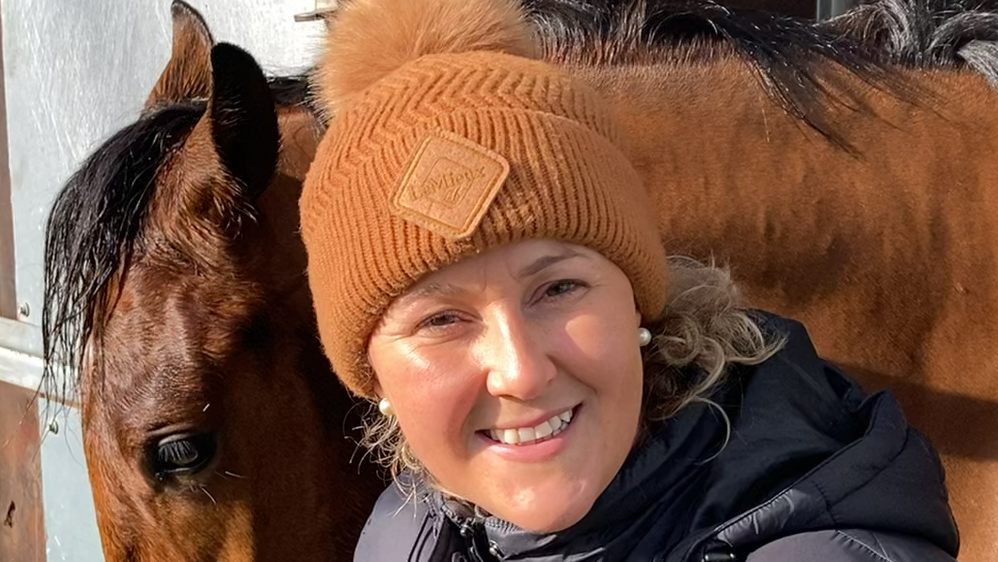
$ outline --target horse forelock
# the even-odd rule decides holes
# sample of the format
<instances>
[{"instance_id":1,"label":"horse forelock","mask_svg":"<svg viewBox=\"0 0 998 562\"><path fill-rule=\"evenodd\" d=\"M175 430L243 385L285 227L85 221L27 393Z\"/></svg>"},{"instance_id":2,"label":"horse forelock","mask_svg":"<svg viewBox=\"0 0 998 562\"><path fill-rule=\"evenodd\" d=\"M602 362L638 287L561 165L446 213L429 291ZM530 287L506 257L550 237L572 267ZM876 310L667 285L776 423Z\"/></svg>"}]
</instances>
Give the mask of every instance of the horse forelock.
<instances>
[{"instance_id":1,"label":"horse forelock","mask_svg":"<svg viewBox=\"0 0 998 562\"><path fill-rule=\"evenodd\" d=\"M83 363L84 345L95 339L89 350L99 378L102 326L121 288L120 278L133 266L149 224L157 189L156 184L164 167L192 131L207 107L207 100L191 100L145 111L137 121L123 128L98 147L69 179L55 201L46 225L43 320L43 390L50 395L72 396L76 392ZM267 78L278 106L299 107L312 111L305 78L297 76L279 76Z\"/></svg>"},{"instance_id":2,"label":"horse forelock","mask_svg":"<svg viewBox=\"0 0 998 562\"><path fill-rule=\"evenodd\" d=\"M43 381L48 391L70 396L76 389L77 375L81 366L83 345L94 335L99 335L101 320L113 298L109 291L115 277L128 268L146 222L158 172L170 153L188 134L204 111L204 103L174 106L150 112L116 133L93 152L67 182L55 201L46 225L43 315L42 319L44 372Z\"/></svg>"}]
</instances>

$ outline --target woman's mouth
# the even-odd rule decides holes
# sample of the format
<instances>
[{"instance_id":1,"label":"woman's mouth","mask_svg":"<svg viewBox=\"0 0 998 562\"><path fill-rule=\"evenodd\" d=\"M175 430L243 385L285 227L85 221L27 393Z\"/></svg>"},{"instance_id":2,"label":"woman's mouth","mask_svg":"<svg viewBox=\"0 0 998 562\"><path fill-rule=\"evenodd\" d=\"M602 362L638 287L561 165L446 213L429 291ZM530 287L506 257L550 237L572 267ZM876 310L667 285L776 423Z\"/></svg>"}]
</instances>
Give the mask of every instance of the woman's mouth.
<instances>
[{"instance_id":1,"label":"woman's mouth","mask_svg":"<svg viewBox=\"0 0 998 562\"><path fill-rule=\"evenodd\" d=\"M574 408L555 415L533 427L528 427L504 429L494 429L480 432L486 435L492 440L499 443L518 446L531 445L552 439L567 429L575 415Z\"/></svg>"}]
</instances>

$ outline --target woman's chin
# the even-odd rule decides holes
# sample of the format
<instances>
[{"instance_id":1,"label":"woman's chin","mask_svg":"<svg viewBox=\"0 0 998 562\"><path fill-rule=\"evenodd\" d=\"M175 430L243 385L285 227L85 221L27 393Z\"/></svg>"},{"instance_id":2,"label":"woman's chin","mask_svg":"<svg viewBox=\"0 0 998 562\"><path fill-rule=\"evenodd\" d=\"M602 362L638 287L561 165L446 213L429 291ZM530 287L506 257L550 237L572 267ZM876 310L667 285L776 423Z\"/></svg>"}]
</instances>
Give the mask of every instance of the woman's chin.
<instances>
[{"instance_id":1,"label":"woman's chin","mask_svg":"<svg viewBox=\"0 0 998 562\"><path fill-rule=\"evenodd\" d=\"M493 513L502 519L511 523L524 530L540 534L558 532L570 528L581 520L590 510L595 502L595 496L591 501L587 501L585 493L567 494L549 494L533 496L539 501L529 501L506 506L505 513Z\"/></svg>"},{"instance_id":2,"label":"woman's chin","mask_svg":"<svg viewBox=\"0 0 998 562\"><path fill-rule=\"evenodd\" d=\"M584 508L572 509L568 512L561 510L551 514L533 512L531 513L523 513L523 517L518 517L509 521L521 529L538 534L543 534L554 533L566 530L580 521L589 510Z\"/></svg>"}]
</instances>

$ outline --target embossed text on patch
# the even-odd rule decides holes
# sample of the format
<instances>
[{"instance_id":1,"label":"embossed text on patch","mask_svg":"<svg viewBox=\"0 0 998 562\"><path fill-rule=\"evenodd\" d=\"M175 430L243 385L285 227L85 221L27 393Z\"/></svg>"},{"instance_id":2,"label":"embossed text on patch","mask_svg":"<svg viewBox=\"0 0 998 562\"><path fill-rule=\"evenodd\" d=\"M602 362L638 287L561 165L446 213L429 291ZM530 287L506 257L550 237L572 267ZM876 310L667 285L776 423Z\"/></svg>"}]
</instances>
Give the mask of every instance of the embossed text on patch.
<instances>
[{"instance_id":1,"label":"embossed text on patch","mask_svg":"<svg viewBox=\"0 0 998 562\"><path fill-rule=\"evenodd\" d=\"M412 160L390 202L392 212L406 220L450 239L465 238L473 233L509 174L509 164L504 157L467 139L445 131L434 131L429 134L416 151Z\"/></svg>"}]
</instances>

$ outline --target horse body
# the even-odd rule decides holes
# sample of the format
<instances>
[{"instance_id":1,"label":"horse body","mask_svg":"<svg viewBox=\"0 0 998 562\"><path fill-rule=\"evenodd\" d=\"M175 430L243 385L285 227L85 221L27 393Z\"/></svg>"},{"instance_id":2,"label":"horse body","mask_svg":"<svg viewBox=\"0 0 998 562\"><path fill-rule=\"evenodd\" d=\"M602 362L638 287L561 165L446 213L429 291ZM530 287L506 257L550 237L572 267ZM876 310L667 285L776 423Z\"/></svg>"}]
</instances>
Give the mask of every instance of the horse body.
<instances>
[{"instance_id":1,"label":"horse body","mask_svg":"<svg viewBox=\"0 0 998 562\"><path fill-rule=\"evenodd\" d=\"M998 296L998 193L992 188L998 163L988 156L998 149L998 121L986 110L997 98L977 76L936 76L932 83L963 97L958 107L940 108L940 114L873 92L865 96L876 116L861 116L844 109L829 120L840 124L858 154L851 155L786 115L765 96L745 96L756 85L743 64L683 75L680 86L668 86L669 76L656 77L658 110L643 108L633 81L609 94L631 141L635 160L655 200L668 249L728 260L753 300L816 319L808 324L848 365L875 365L886 375L982 399L995 397L998 383L977 370L996 364L985 356L998 353L995 343ZM672 131L682 131L682 142L668 142ZM834 321L836 330L822 328Z\"/></svg>"},{"instance_id":2,"label":"horse body","mask_svg":"<svg viewBox=\"0 0 998 562\"><path fill-rule=\"evenodd\" d=\"M858 376L868 389L888 386L898 394L915 426L927 432L943 453L954 510L964 538L963 561L989 560L998 544L998 501L987 493L998 489L998 445L986 428L996 426L998 348L997 203L993 190L996 121L989 113L995 94L977 74L950 70L888 69L887 77L906 75L918 86L908 99L875 86L877 76L809 58L817 83L769 73L718 37L674 46L669 39L715 33L730 15L716 4L702 3L723 16L709 25L681 10L697 29L671 35L647 24L651 14L669 15L669 1L614 4L639 11L619 19L641 27L639 33L594 19L557 13L590 4L557 0L530 0L556 24L539 34L550 43L546 58L585 78L604 95L620 119L632 159L652 192L668 251L729 261L750 303L805 322L821 354ZM245 168L245 163L273 161L265 122L228 136L213 103L255 91L250 70L232 71L209 62L210 36L199 18L177 2L174 57L150 97L148 120L193 107L155 164L141 229L114 244L113 275L88 275L70 259L48 258L47 308L75 274L93 289L68 293L71 308L53 312L45 340L88 351L80 382L87 455L107 560L195 560L348 559L360 526L383 484L345 463L354 448L343 440L344 414L353 406L320 353L304 276L306 262L297 231L297 197L322 125L302 105L277 106L281 149L275 175ZM108 219L79 220L58 205L49 228L51 255L86 251L85 229ZM78 337L61 326L75 315L93 324ZM87 194L61 197L66 206L86 206ZM774 81L788 88L790 103L772 94ZM93 182L76 181L76 189L108 191ZM237 121L266 111L236 108ZM586 43L592 33L606 33L601 46ZM115 159L101 148L91 160ZM60 354L47 343L49 362ZM764 30L748 41L766 40ZM126 197L117 207L137 205Z\"/></svg>"},{"instance_id":3,"label":"horse body","mask_svg":"<svg viewBox=\"0 0 998 562\"><path fill-rule=\"evenodd\" d=\"M297 200L322 130L305 100L304 81L267 81L251 57L231 45L215 46L200 16L181 3L174 3L174 55L149 98L144 116L96 150L58 197L47 228L46 347L50 366L59 358L79 367L79 394L86 452L105 558L110 561L191 561L348 560L362 526L384 484L373 472L349 465L356 446L344 437L358 422L348 415L354 403L335 378L317 340L310 296L304 275L306 256L297 231Z\"/></svg>"},{"instance_id":4,"label":"horse body","mask_svg":"<svg viewBox=\"0 0 998 562\"><path fill-rule=\"evenodd\" d=\"M998 541L998 399L998 167L998 118L993 111L998 95L981 76L970 72L897 69L916 76L920 92L912 102L839 72L833 92L849 104L828 104L825 118L850 146L842 147L807 126L764 93L751 66L732 54L693 64L682 62L690 54L660 53L659 62L572 68L605 95L621 120L633 159L654 199L668 251L729 263L749 304L800 320L808 327L819 353L857 377L867 390L889 388L896 393L913 425L928 434L942 454L953 510L963 538L961 561L993 559Z\"/></svg>"}]
</instances>

